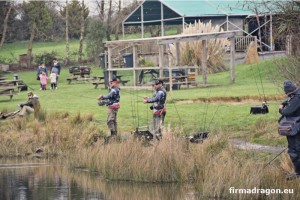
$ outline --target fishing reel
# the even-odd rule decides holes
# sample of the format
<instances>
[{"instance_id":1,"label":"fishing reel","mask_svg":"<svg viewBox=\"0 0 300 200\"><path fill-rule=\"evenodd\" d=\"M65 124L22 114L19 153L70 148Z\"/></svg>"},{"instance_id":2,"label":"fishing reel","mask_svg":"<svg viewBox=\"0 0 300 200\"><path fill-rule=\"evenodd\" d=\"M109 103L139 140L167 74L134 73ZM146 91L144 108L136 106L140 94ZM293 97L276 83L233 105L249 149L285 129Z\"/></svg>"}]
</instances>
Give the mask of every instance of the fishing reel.
<instances>
[{"instance_id":1,"label":"fishing reel","mask_svg":"<svg viewBox=\"0 0 300 200\"><path fill-rule=\"evenodd\" d=\"M265 114L269 113L268 104L265 102L263 102L262 105L258 105L252 106L251 105L250 114Z\"/></svg>"},{"instance_id":2,"label":"fishing reel","mask_svg":"<svg viewBox=\"0 0 300 200\"><path fill-rule=\"evenodd\" d=\"M148 130L139 130L139 128L135 128L137 129L133 132L134 137L139 139L140 140L144 140L149 141L153 140L154 137L152 133Z\"/></svg>"},{"instance_id":3,"label":"fishing reel","mask_svg":"<svg viewBox=\"0 0 300 200\"><path fill-rule=\"evenodd\" d=\"M98 100L98 105L101 106L108 106L109 102L109 100L100 100L99 102Z\"/></svg>"},{"instance_id":4,"label":"fishing reel","mask_svg":"<svg viewBox=\"0 0 300 200\"><path fill-rule=\"evenodd\" d=\"M203 143L204 139L208 138L208 136L209 132L207 131L200 131L198 132L192 136L188 137L187 140L188 138L190 142L193 143Z\"/></svg>"}]
</instances>

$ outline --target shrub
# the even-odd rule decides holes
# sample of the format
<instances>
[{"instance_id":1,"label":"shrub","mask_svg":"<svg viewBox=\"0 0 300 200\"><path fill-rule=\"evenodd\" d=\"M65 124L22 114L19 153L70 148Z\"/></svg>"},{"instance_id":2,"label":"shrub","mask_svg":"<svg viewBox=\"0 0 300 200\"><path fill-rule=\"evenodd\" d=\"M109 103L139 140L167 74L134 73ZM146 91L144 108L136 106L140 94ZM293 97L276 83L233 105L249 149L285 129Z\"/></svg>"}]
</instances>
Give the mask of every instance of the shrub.
<instances>
[{"instance_id":1,"label":"shrub","mask_svg":"<svg viewBox=\"0 0 300 200\"><path fill-rule=\"evenodd\" d=\"M223 58L225 54L224 47L225 47L226 39L212 39L207 41L207 60L208 70L212 72L223 71L226 69L223 63ZM200 66L202 61L202 41L194 41L190 42L180 43L180 59L182 65L195 65ZM204 33L210 33L223 32L223 29L219 25L215 26L212 26L211 21L205 24L200 22L200 20L194 24L189 24L183 31L183 35L189 34ZM171 46L172 55L176 55L174 46Z\"/></svg>"}]
</instances>

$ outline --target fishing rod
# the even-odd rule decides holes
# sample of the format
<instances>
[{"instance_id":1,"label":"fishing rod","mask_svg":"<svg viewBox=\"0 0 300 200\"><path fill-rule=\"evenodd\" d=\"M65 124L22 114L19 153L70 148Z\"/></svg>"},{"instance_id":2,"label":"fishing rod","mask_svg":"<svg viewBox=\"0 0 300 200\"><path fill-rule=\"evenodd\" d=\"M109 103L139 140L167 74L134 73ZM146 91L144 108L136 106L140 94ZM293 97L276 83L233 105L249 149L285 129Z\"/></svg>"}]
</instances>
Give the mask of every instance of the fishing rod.
<instances>
[{"instance_id":1,"label":"fishing rod","mask_svg":"<svg viewBox=\"0 0 300 200\"><path fill-rule=\"evenodd\" d=\"M123 90L121 90L121 91L129 94L137 97L144 98L143 96L138 95L134 93Z\"/></svg>"},{"instance_id":2,"label":"fishing rod","mask_svg":"<svg viewBox=\"0 0 300 200\"><path fill-rule=\"evenodd\" d=\"M270 162L272 162L285 151L288 147L285 148L271 160L265 165L263 169L264 169L272 163Z\"/></svg>"}]
</instances>

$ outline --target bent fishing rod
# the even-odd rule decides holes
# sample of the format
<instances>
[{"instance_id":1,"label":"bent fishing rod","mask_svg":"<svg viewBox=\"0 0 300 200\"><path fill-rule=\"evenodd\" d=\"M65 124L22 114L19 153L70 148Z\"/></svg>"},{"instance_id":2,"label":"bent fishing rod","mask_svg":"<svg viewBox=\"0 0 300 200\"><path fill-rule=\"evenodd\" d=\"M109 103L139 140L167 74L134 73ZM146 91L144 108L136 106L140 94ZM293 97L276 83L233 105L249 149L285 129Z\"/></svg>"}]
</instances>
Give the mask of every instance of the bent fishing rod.
<instances>
[{"instance_id":1,"label":"bent fishing rod","mask_svg":"<svg viewBox=\"0 0 300 200\"><path fill-rule=\"evenodd\" d=\"M265 165L263 169L264 169L272 163L270 162L272 162L279 156L287 149L287 147L285 148L271 160Z\"/></svg>"}]
</instances>

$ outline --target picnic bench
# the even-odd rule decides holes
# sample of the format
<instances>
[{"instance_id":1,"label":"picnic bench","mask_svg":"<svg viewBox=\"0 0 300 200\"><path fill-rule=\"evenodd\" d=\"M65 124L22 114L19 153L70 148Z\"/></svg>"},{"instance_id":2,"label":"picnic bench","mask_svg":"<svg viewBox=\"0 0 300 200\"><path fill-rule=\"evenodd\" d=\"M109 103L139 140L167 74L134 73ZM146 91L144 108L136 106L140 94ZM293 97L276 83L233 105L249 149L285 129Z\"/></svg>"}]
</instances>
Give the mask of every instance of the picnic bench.
<instances>
[{"instance_id":1,"label":"picnic bench","mask_svg":"<svg viewBox=\"0 0 300 200\"><path fill-rule=\"evenodd\" d=\"M10 98L10 100L12 100L12 96L13 97L15 93L14 90L19 88L15 87L17 86L6 86L0 85L0 96L9 96Z\"/></svg>"},{"instance_id":2,"label":"picnic bench","mask_svg":"<svg viewBox=\"0 0 300 200\"><path fill-rule=\"evenodd\" d=\"M99 82L92 82L93 85L95 85L95 89L97 89L98 85L102 85L101 84L105 85L105 82L101 82L97 81Z\"/></svg>"},{"instance_id":3,"label":"picnic bench","mask_svg":"<svg viewBox=\"0 0 300 200\"><path fill-rule=\"evenodd\" d=\"M83 82L87 82L95 80L95 78L93 77L81 77L73 76L75 77L71 77L66 79L68 82L68 84L70 84L75 81L75 82L79 82L79 81Z\"/></svg>"},{"instance_id":4,"label":"picnic bench","mask_svg":"<svg viewBox=\"0 0 300 200\"><path fill-rule=\"evenodd\" d=\"M183 85L184 85L188 87L189 89L189 87L193 82L194 84L194 81L190 81L189 78L189 76L174 76L176 77L172 77L172 89L180 89L182 84ZM163 78L159 78L163 80L165 85L167 85L167 90L170 90L168 89L170 84L169 81L169 77L165 77Z\"/></svg>"},{"instance_id":5,"label":"picnic bench","mask_svg":"<svg viewBox=\"0 0 300 200\"><path fill-rule=\"evenodd\" d=\"M74 75L80 75L78 76L83 77L90 76L91 70L91 68L86 66L79 66L74 67L69 67L69 73L73 74Z\"/></svg>"},{"instance_id":6,"label":"picnic bench","mask_svg":"<svg viewBox=\"0 0 300 200\"><path fill-rule=\"evenodd\" d=\"M99 85L103 85L101 84L105 85L105 81L101 81L101 80L105 80L105 77L103 76L95 76L94 78L95 80L99 80L100 81L95 81L91 83L94 85L95 85L95 90L98 86ZM117 75L115 76L119 81L119 83L123 85L124 87L126 83L127 84L130 80L122 80L122 75Z\"/></svg>"}]
</instances>

